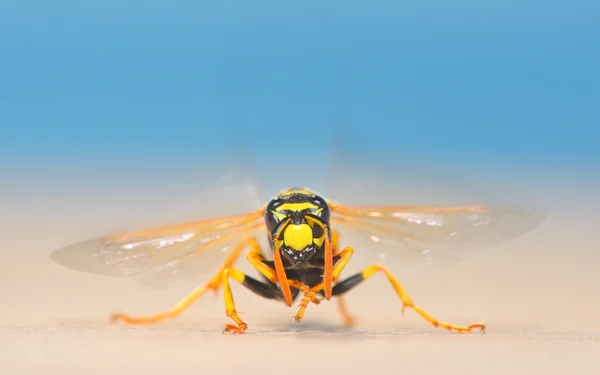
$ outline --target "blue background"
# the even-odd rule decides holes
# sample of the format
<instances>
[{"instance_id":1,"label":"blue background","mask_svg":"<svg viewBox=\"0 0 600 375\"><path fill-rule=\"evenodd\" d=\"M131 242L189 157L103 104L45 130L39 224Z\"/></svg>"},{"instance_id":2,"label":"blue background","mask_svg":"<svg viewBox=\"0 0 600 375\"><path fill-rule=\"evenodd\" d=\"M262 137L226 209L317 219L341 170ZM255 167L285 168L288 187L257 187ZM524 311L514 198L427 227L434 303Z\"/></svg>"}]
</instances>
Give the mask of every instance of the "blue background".
<instances>
[{"instance_id":1,"label":"blue background","mask_svg":"<svg viewBox=\"0 0 600 375\"><path fill-rule=\"evenodd\" d=\"M436 2L432 1L314 1L292 2L270 1L52 1L3 1L0 6L0 155L5 165L191 163L205 162L212 152L233 142L248 141L260 163L292 156L317 159L332 146L332 126L342 123L351 127L371 153L469 162L554 164L568 166L599 166L600 114L600 4L593 1L485 1Z\"/></svg>"}]
</instances>

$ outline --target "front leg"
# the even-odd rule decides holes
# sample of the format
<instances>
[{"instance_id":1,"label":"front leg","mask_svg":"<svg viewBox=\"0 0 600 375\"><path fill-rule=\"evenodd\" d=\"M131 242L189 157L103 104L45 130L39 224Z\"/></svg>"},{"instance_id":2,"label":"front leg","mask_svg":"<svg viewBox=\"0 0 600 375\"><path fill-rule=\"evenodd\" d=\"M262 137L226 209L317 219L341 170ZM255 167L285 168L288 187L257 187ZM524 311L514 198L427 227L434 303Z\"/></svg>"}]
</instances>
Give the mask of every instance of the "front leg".
<instances>
[{"instance_id":1,"label":"front leg","mask_svg":"<svg viewBox=\"0 0 600 375\"><path fill-rule=\"evenodd\" d=\"M320 282L320 283L313 287L307 292L306 292L299 305L299 309L295 317L295 321L300 322L304 315L306 309L309 303L315 298L317 293L321 292L325 286L325 280ZM347 264L351 258L354 253L354 249L348 245L346 248L339 253L339 257L340 257L333 267L332 272L332 280L336 280Z\"/></svg>"},{"instance_id":2,"label":"front leg","mask_svg":"<svg viewBox=\"0 0 600 375\"><path fill-rule=\"evenodd\" d=\"M273 268L264 263L264 258L260 255L256 253L247 253L246 259L264 276L273 283L278 283L276 272ZM311 293L310 287L296 280L288 280L290 286L294 287L302 292L306 295ZM312 298L308 301L311 301L316 304L320 304L320 301L313 292Z\"/></svg>"},{"instance_id":3,"label":"front leg","mask_svg":"<svg viewBox=\"0 0 600 375\"><path fill-rule=\"evenodd\" d=\"M224 293L224 299L226 315L234 321L237 325L227 324L223 332L242 333L247 329L247 325L240 317L241 312L237 311L229 280L232 279L258 295L268 299L279 299L281 294L274 284L268 284L253 278L234 268L229 268L224 270L221 281ZM309 287L299 282L297 288L303 288L308 291Z\"/></svg>"}]
</instances>

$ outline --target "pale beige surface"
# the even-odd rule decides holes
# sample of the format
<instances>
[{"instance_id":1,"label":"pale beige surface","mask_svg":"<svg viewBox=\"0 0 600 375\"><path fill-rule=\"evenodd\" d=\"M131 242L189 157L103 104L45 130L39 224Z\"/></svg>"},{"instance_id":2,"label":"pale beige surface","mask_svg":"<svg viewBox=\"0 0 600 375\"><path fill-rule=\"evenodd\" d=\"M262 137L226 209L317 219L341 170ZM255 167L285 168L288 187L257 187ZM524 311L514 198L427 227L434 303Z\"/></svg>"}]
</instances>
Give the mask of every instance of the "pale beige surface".
<instances>
[{"instance_id":1,"label":"pale beige surface","mask_svg":"<svg viewBox=\"0 0 600 375\"><path fill-rule=\"evenodd\" d=\"M598 203L593 201L577 210L569 208L594 194L568 192L563 189L548 191L535 202L557 209L550 221L529 235L498 246L452 268L429 271L397 274L417 303L440 319L458 324L466 324L484 319L489 327L486 335L458 335L435 329L409 310L404 318L399 317L400 304L381 275L356 289L348 298L348 305L360 321L354 331L340 329L335 303L309 307L304 321L298 325L289 317L295 310L255 297L241 287L233 285L237 303L251 329L243 336L222 335L219 330L226 322L221 297L206 296L176 321L149 328L114 327L107 323L107 315L115 309L135 313L157 312L170 306L190 290L185 287L162 292L145 289L129 281L76 273L50 263L47 256L52 249L119 227L119 219L108 214L114 210L118 213L126 193L91 200L66 194L62 197L12 193L3 197L3 210L0 217L4 245L0 254L0 291L2 298L0 337L0 371L4 374L47 373L78 374L160 373L187 374L254 374L259 370L291 374L307 374L334 371L341 373L364 373L368 371L386 371L391 374L436 373L487 374L597 374L600 370L600 252L598 248L600 221L594 213ZM357 256L345 274L367 265L369 258ZM152 200L138 199L135 204L142 206Z\"/></svg>"}]
</instances>

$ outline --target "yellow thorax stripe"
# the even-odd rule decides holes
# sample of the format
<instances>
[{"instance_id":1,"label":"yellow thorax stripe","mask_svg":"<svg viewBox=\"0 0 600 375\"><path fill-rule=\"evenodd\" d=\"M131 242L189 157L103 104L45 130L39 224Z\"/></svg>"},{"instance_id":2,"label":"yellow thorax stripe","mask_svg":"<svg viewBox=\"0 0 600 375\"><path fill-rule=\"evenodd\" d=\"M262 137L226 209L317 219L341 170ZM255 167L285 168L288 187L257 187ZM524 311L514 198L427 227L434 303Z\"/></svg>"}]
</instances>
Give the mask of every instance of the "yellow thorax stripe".
<instances>
[{"instance_id":1,"label":"yellow thorax stripe","mask_svg":"<svg viewBox=\"0 0 600 375\"><path fill-rule=\"evenodd\" d=\"M320 208L312 203L308 202L302 203L287 203L280 205L282 206L277 207L275 211L272 211L273 214L277 216L279 220L283 220L286 216L281 211L291 211L300 212L300 211L313 209L314 210L313 214L317 214L324 209Z\"/></svg>"},{"instance_id":2,"label":"yellow thorax stripe","mask_svg":"<svg viewBox=\"0 0 600 375\"><path fill-rule=\"evenodd\" d=\"M310 209L316 209L319 207L314 204L310 202L304 202L302 203L285 203L280 206L276 208L276 211L300 211Z\"/></svg>"}]
</instances>

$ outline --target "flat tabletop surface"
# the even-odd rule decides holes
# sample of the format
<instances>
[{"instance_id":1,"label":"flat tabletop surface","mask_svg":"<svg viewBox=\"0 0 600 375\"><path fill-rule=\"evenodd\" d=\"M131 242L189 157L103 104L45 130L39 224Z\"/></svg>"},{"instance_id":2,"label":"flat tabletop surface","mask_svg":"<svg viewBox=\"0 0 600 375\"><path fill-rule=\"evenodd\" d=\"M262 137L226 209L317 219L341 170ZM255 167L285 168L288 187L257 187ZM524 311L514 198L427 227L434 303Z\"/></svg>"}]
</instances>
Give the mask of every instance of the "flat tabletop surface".
<instances>
[{"instance_id":1,"label":"flat tabletop surface","mask_svg":"<svg viewBox=\"0 0 600 375\"><path fill-rule=\"evenodd\" d=\"M418 305L440 320L457 324L467 324L484 320L488 326L486 334L454 334L431 326L411 310L400 316L401 304L383 276L376 276L347 295L347 305L358 321L352 330L342 328L335 301L309 306L303 321L297 325L290 316L296 309L257 297L238 285L232 286L237 305L249 327L247 334L234 336L220 333L223 325L230 322L224 313L222 294L205 296L175 320L148 327L137 327L109 324L108 317L114 310L135 314L151 314L167 309L192 289L192 285L161 291L147 289L131 281L78 273L58 266L47 259L50 251L102 231L97 222L110 222L110 215L100 216L101 207L91 211L97 219L85 222L85 213L63 201L39 198L34 205L24 199L7 199L4 205L15 208L1 212L2 225L8 230L8 243L1 251L0 293L4 296L0 328L1 368L3 373L20 374L59 370L64 374L129 373L164 374L166 370L179 374L198 373L240 374L255 370L280 371L285 374L308 374L317 371L393 371L398 374L416 371L474 374L563 374L568 371L579 374L596 374L600 368L600 311L597 239L598 216L559 213L541 227L526 235L476 255L454 267L421 271L390 266ZM369 265L371 258L357 252L344 275ZM240 269L251 270L241 260Z\"/></svg>"}]
</instances>

